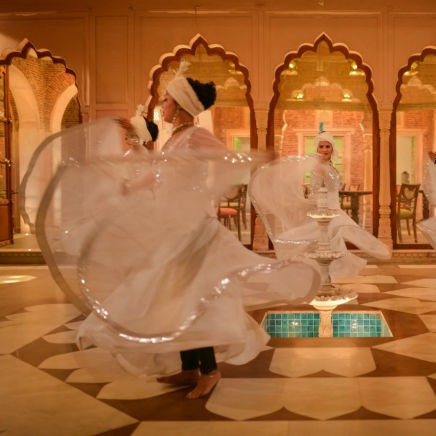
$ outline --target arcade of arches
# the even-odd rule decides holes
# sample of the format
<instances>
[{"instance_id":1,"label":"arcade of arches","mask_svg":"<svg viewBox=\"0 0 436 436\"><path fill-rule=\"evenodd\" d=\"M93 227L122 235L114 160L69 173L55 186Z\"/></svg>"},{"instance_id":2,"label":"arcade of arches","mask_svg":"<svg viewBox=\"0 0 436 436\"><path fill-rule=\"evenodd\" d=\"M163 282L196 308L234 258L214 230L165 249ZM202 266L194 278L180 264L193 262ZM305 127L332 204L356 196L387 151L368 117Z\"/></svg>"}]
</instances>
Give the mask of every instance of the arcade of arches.
<instances>
[{"instance_id":1,"label":"arcade of arches","mask_svg":"<svg viewBox=\"0 0 436 436\"><path fill-rule=\"evenodd\" d=\"M359 198L358 223L395 248L429 248L425 239L419 232L416 240L404 229L397 229L396 212L396 193L405 176L410 183L421 183L426 154L435 147L436 69L436 47L422 46L419 55L410 53L397 73L397 83L391 83L396 98L391 110L380 109L374 94L374 67L359 53L339 40L334 40L326 32L285 53L269 78L269 101L264 103L255 100L258 72L249 70L241 61L242 53L230 52L231 46L207 39L199 33L187 43L174 44L171 52L161 53L159 61L149 68L148 97L146 107L147 115L159 123L161 134L155 148L160 148L169 134L169 129L160 119L159 102L166 85L182 59L191 62L189 75L200 80L213 80L217 86L218 96L216 105L197 122L211 129L230 148L241 151L258 149L273 151L275 157L313 153L313 139L321 124L334 135L336 143L336 166L341 173L345 190L355 189L367 193ZM3 118L2 123L3 142L0 156L2 212L1 244L9 244L21 232L33 231L19 216L19 185L30 156L42 139L69 125L105 116L128 116L125 106L117 110L116 104L96 104L93 114L86 103L87 97L67 57L59 58L48 49L41 49L25 38L17 47L2 47ZM244 231L243 243L265 250L266 239L262 228L253 221ZM417 221L433 213L421 192L418 202ZM94 91L97 98L105 81L98 82ZM108 100L117 100L117 90L107 94ZM128 110L131 115L134 102L129 102Z\"/></svg>"}]
</instances>

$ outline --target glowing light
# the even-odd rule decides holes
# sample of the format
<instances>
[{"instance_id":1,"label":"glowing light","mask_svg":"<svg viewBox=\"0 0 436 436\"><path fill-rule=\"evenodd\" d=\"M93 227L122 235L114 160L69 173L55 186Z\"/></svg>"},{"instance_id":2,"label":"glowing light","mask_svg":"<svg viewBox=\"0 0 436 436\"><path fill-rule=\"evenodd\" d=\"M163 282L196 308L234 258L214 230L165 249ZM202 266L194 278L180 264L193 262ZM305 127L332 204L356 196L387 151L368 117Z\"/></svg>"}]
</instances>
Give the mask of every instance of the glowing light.
<instances>
[{"instance_id":1,"label":"glowing light","mask_svg":"<svg viewBox=\"0 0 436 436\"><path fill-rule=\"evenodd\" d=\"M24 282L32 280L36 278L37 277L25 275L6 275L4 276L0 276L0 284L10 284Z\"/></svg>"}]
</instances>

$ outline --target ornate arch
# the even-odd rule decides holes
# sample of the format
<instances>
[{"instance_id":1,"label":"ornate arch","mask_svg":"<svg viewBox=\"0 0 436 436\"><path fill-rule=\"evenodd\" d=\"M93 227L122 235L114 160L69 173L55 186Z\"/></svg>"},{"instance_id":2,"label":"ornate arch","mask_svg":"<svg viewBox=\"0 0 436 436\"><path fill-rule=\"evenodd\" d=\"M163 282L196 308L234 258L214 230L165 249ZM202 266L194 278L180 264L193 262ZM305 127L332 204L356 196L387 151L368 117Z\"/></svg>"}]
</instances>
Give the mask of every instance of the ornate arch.
<instances>
[{"instance_id":1,"label":"ornate arch","mask_svg":"<svg viewBox=\"0 0 436 436\"><path fill-rule=\"evenodd\" d=\"M379 124L377 104L373 95L374 86L372 79L372 72L370 67L364 63L361 57L358 53L350 51L346 45L342 44L333 44L332 40L324 32L315 40L314 44L304 44L299 47L297 51L293 51L286 54L283 63L276 68L274 77L273 88L273 94L269 106L267 135L266 139L267 145L267 149L274 151L274 111L277 106L280 96L280 91L279 87L282 73L289 69L289 65L295 60L301 58L304 53L311 52L316 53L321 43L326 44L330 53L341 53L345 59L353 63L356 69L360 74L364 74L367 87L365 95L372 112L372 121L371 119L373 137L372 144L373 168L372 176L373 182L373 209L372 213L373 231L377 236L378 230L378 211L379 205L378 194L380 187L379 169L380 155L380 141Z\"/></svg>"},{"instance_id":2,"label":"ornate arch","mask_svg":"<svg viewBox=\"0 0 436 436\"><path fill-rule=\"evenodd\" d=\"M14 57L20 57L24 59L28 56L29 53L33 53L37 58L43 58L47 57L51 59L54 64L61 64L65 67L66 73L71 74L74 78L76 82L77 78L75 72L66 66L66 63L64 59L60 57L52 55L48 49L36 49L32 43L26 38L20 42L17 50L5 50L2 54L0 58L0 65L9 65Z\"/></svg>"},{"instance_id":3,"label":"ornate arch","mask_svg":"<svg viewBox=\"0 0 436 436\"><path fill-rule=\"evenodd\" d=\"M251 149L257 149L257 141L256 126L254 112L254 105L251 93L251 83L249 79L249 73L247 68L239 62L238 56L234 53L225 50L221 45L215 44L209 44L205 38L198 33L190 42L189 45L179 45L175 47L173 52L162 55L160 60L160 64L154 67L151 72L151 79L149 83L149 87L150 95L147 107L147 115L150 119L153 118L153 111L158 103L159 97L159 93L158 89L160 80L162 74L170 70L170 65L175 62L179 62L187 55L194 56L199 48L203 48L208 56L218 56L222 59L232 63L235 72L242 74L245 92L245 97L250 113L250 143Z\"/></svg>"},{"instance_id":4,"label":"ornate arch","mask_svg":"<svg viewBox=\"0 0 436 436\"><path fill-rule=\"evenodd\" d=\"M397 82L395 88L396 92L396 96L393 103L393 110L391 116L390 128L389 145L390 175L390 185L391 203L390 207L391 211L391 223L392 239L394 242L394 248L398 248L397 235L396 210L396 198L397 194L396 187L396 169L397 155L396 151L397 139L397 114L402 96L401 88L403 83L403 77L406 73L414 70L414 65L417 63L423 62L428 55L436 55L436 47L425 47L421 53L412 55L408 60L407 64L399 69L397 77ZM401 244L401 247L406 248L428 248L430 244Z\"/></svg>"}]
</instances>

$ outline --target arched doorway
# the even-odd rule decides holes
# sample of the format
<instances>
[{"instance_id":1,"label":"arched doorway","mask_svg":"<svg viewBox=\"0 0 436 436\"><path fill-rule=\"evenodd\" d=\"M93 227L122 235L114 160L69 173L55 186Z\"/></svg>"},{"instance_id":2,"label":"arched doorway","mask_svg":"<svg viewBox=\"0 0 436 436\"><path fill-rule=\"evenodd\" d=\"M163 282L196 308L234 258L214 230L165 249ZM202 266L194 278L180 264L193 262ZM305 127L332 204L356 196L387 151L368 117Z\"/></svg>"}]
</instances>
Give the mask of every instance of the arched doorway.
<instances>
[{"instance_id":1,"label":"arched doorway","mask_svg":"<svg viewBox=\"0 0 436 436\"><path fill-rule=\"evenodd\" d=\"M155 147L161 148L170 134L169 126L160 119L160 103L168 83L174 76L182 60L190 63L186 75L200 81L205 82L214 81L217 91L217 101L211 109L202 113L196 122L212 131L229 149L242 152L247 152L257 148L257 139L253 101L250 93L251 85L247 68L240 64L238 57L216 44L210 45L200 34L193 38L188 46L177 46L173 53L164 56L161 64L152 70L152 78L147 116L159 124L159 137ZM249 247L252 243L252 230L249 199L246 199L242 224L242 242ZM247 185L250 175L246 174L246 179L239 182Z\"/></svg>"},{"instance_id":2,"label":"arched doorway","mask_svg":"<svg viewBox=\"0 0 436 436\"><path fill-rule=\"evenodd\" d=\"M21 180L27 168L30 158L40 142L48 136L60 130L82 122L79 103L77 95L76 77L74 72L67 68L64 60L53 56L48 50L38 50L26 39L20 43L18 50L5 52L0 59L0 65L3 69L5 78L4 97L6 104L5 113L7 117L8 129L4 129L7 138L4 142L7 148L5 152L10 162L8 182L2 190L9 199L10 212L8 226L12 230L7 242L12 243L33 230L33 222L20 218L20 206L19 189ZM33 187L35 191L35 197L40 196L37 191L38 187ZM50 174L50 165L46 169Z\"/></svg>"},{"instance_id":3,"label":"arched doorway","mask_svg":"<svg viewBox=\"0 0 436 436\"><path fill-rule=\"evenodd\" d=\"M289 155L309 154L314 152L313 140L319 131L320 125L334 136L337 158L335 165L342 177L345 191L355 190L359 192L358 209L352 211L355 221L371 232L377 235L378 225L379 158L379 132L376 102L372 94L373 88L370 69L358 54L349 51L344 45L333 43L324 33L311 45L307 44L300 47L298 51L287 54L283 63L276 70L273 88L274 93L270 103L267 136L267 146L278 157Z\"/></svg>"},{"instance_id":4,"label":"arched doorway","mask_svg":"<svg viewBox=\"0 0 436 436\"><path fill-rule=\"evenodd\" d=\"M391 123L390 150L390 160L391 164L390 173L391 184L392 238L394 242L394 248L430 248L428 242L414 223L426 218L435 212L430 210L428 203L420 187L428 152L436 150L436 48L430 47L423 50L421 54L410 57L406 66L400 69L396 86L397 95L394 102ZM418 185L418 196L414 207L415 219L402 219L403 214L398 214L398 207L402 204L397 197L403 184Z\"/></svg>"}]
</instances>

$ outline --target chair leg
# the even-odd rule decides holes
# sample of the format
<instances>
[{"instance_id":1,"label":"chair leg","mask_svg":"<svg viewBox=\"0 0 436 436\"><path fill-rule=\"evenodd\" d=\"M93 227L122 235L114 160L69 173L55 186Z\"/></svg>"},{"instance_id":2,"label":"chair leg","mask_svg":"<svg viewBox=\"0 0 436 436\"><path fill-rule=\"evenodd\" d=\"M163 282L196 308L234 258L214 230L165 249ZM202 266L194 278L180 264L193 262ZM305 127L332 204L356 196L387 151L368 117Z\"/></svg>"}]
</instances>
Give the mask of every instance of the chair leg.
<instances>
[{"instance_id":1,"label":"chair leg","mask_svg":"<svg viewBox=\"0 0 436 436\"><path fill-rule=\"evenodd\" d=\"M399 242L401 243L402 241L401 224L401 220L397 220L397 230Z\"/></svg>"},{"instance_id":2,"label":"chair leg","mask_svg":"<svg viewBox=\"0 0 436 436\"><path fill-rule=\"evenodd\" d=\"M413 228L414 236L415 243L419 242L417 240L417 233L416 224L416 220L414 219L412 223Z\"/></svg>"},{"instance_id":3,"label":"chair leg","mask_svg":"<svg viewBox=\"0 0 436 436\"><path fill-rule=\"evenodd\" d=\"M409 219L406 220L407 225L407 229L409 237L411 235L409 221Z\"/></svg>"},{"instance_id":4,"label":"chair leg","mask_svg":"<svg viewBox=\"0 0 436 436\"><path fill-rule=\"evenodd\" d=\"M235 218L236 220L237 232L238 234L238 238L241 242L241 221L240 216L238 213Z\"/></svg>"},{"instance_id":5,"label":"chair leg","mask_svg":"<svg viewBox=\"0 0 436 436\"><path fill-rule=\"evenodd\" d=\"M244 224L244 229L247 229L246 211L246 210L245 206L241 211L243 226Z\"/></svg>"}]
</instances>

